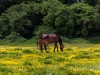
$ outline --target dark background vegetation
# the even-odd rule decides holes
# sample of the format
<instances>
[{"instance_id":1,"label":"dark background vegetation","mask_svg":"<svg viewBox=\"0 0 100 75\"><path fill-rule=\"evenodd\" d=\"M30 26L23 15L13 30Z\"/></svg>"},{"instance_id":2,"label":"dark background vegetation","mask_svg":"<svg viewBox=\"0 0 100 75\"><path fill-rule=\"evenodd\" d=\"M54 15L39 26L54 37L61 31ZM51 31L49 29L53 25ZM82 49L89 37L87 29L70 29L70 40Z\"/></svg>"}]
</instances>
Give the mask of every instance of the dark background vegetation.
<instances>
[{"instance_id":1,"label":"dark background vegetation","mask_svg":"<svg viewBox=\"0 0 100 75\"><path fill-rule=\"evenodd\" d=\"M8 42L12 42L16 40L22 42L23 42L26 40L30 40L34 38L38 38L42 33L56 33L60 35L61 35L64 40L67 40L67 38L83 38L87 39L92 42L94 41L95 43L100 43L99 38L100 40L100 4L100 0L0 0L0 41L2 42L6 41ZM95 38L95 41L94 40Z\"/></svg>"}]
</instances>

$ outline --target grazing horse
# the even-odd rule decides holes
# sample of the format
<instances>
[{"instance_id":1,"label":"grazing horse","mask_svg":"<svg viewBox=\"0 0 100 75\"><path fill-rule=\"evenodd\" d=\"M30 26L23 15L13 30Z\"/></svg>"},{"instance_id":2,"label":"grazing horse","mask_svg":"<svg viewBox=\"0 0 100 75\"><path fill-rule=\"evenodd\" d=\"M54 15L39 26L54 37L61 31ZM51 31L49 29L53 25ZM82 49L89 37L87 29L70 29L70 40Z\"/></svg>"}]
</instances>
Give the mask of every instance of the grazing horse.
<instances>
[{"instance_id":1,"label":"grazing horse","mask_svg":"<svg viewBox=\"0 0 100 75\"><path fill-rule=\"evenodd\" d=\"M39 46L42 53L42 49L41 49L43 44L44 45L47 47L48 47L49 41L48 39L43 40L45 39L38 39L37 42L37 47L36 51L37 50ZM45 48L46 52L48 52L47 48L46 50Z\"/></svg>"},{"instance_id":2,"label":"grazing horse","mask_svg":"<svg viewBox=\"0 0 100 75\"><path fill-rule=\"evenodd\" d=\"M59 42L60 46L60 50L63 51L64 46L61 39L59 35L55 34L42 34L40 37L40 39L44 39L42 40L48 39L49 44L50 43L53 43L54 45L54 52L55 52L56 47L58 52L58 47L57 43ZM44 43L44 47L46 50L46 45ZM42 44L41 46L41 51L42 49Z\"/></svg>"}]
</instances>

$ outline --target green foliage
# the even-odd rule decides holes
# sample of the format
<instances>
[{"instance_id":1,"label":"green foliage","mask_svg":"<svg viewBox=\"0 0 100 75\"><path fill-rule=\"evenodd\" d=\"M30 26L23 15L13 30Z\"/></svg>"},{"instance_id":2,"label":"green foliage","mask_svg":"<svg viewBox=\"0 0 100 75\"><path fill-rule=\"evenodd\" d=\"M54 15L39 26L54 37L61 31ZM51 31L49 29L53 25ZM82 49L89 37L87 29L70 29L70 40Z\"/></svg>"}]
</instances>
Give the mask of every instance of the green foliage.
<instances>
[{"instance_id":1,"label":"green foliage","mask_svg":"<svg viewBox=\"0 0 100 75\"><path fill-rule=\"evenodd\" d=\"M17 51L15 51L15 49L17 50L18 48L18 46L0 46L0 60L3 60L0 63L0 74L3 75L10 75L8 74L17 75L15 74L20 75L99 75L100 73L100 45L98 44L70 44L64 43L65 46L64 51L65 52L58 52L54 53L53 51L50 51L50 53L40 53L40 51L36 53L35 54L35 50L33 50L34 54L27 53L22 52L22 50ZM26 49L31 50L31 48L29 44L28 47L19 47L22 48L28 48ZM34 49L35 47L33 44L32 48ZM69 51L68 49L69 47Z\"/></svg>"},{"instance_id":2,"label":"green foliage","mask_svg":"<svg viewBox=\"0 0 100 75\"><path fill-rule=\"evenodd\" d=\"M38 16L40 9L40 5L39 4L35 4L31 3L27 4L22 3L18 5L15 5L6 10L5 13L4 12L1 16L1 21L2 25L1 23L0 25L6 26L6 27L1 28L4 30L3 28L6 28L6 29L5 33L7 30L7 28L9 28L10 27L9 33L10 32L11 33L13 31L19 33L20 33L20 35L26 38L28 38L32 37L33 33L32 35L35 26L36 26L41 22L39 22L36 20L40 19L39 20L40 21L41 18L40 17L40 15L38 19L37 17ZM3 15L6 17L8 22L6 23L8 24L6 25L2 22L6 22L5 19L2 20ZM10 26L8 27L7 26L7 25Z\"/></svg>"},{"instance_id":3,"label":"green foliage","mask_svg":"<svg viewBox=\"0 0 100 75\"><path fill-rule=\"evenodd\" d=\"M43 15L45 15L43 18L43 25L46 25L53 26L53 29L54 27L57 32L58 33L62 35L70 34L67 36L71 36L73 32L73 21L72 17L74 17L70 14L72 14L71 10L69 10L69 8L65 5L63 5L63 4L56 0L55 1L53 0L48 0L48 1L43 3L42 6L42 10L41 10Z\"/></svg>"},{"instance_id":4,"label":"green foliage","mask_svg":"<svg viewBox=\"0 0 100 75\"><path fill-rule=\"evenodd\" d=\"M95 6L95 11L100 14L100 4L98 5Z\"/></svg>"},{"instance_id":5,"label":"green foliage","mask_svg":"<svg viewBox=\"0 0 100 75\"><path fill-rule=\"evenodd\" d=\"M81 0L74 0L74 2L70 3L73 5L68 4L71 6L65 5L69 2L65 0L30 0L29 1L25 0L20 1L14 0L2 0L0 4L0 8L2 8L0 12L4 12L0 15L0 38L3 38L7 36L13 32L19 33L20 35L21 36L26 38L29 39L36 35L36 39L41 33L53 33L55 32L66 37L71 37L69 38L76 37L85 37L90 36L96 34L94 35L99 35L100 33L96 33L99 31L100 31L100 21L99 6L100 8L99 3L100 1L98 0L82 0L82 3ZM11 3L9 6L3 7L4 6L9 4L7 3ZM90 5L95 5L96 4L95 8L91 6ZM77 1L77 3L73 4L73 3ZM92 31L94 32L92 35ZM84 3L89 3L87 4Z\"/></svg>"},{"instance_id":6,"label":"green foliage","mask_svg":"<svg viewBox=\"0 0 100 75\"><path fill-rule=\"evenodd\" d=\"M0 54L1 56L0 57L1 59L6 57L15 59L20 58L21 58L22 53L20 52L8 52L10 53L6 52L1 52Z\"/></svg>"},{"instance_id":7,"label":"green foliage","mask_svg":"<svg viewBox=\"0 0 100 75\"><path fill-rule=\"evenodd\" d=\"M65 36L66 34L67 37L71 37L73 33L74 29L73 31L74 27L73 29L74 26L73 21L73 15L71 14L73 14L71 10L68 8L64 6L60 9L61 10L57 12L56 15L55 21L56 31L58 31L58 33L64 35Z\"/></svg>"},{"instance_id":8,"label":"green foliage","mask_svg":"<svg viewBox=\"0 0 100 75\"><path fill-rule=\"evenodd\" d=\"M41 11L43 15L47 15L47 14L51 13L55 14L56 13L58 8L62 5L64 5L62 3L57 0L46 0L48 1L44 1L41 5L42 8Z\"/></svg>"},{"instance_id":9,"label":"green foliage","mask_svg":"<svg viewBox=\"0 0 100 75\"><path fill-rule=\"evenodd\" d=\"M5 16L7 15L2 14L4 15L0 16L0 36L1 34L0 38L2 38L10 34L11 30L10 26L9 25L9 19Z\"/></svg>"},{"instance_id":10,"label":"green foliage","mask_svg":"<svg viewBox=\"0 0 100 75\"><path fill-rule=\"evenodd\" d=\"M6 44L9 43L12 44L10 43L14 44L13 43L19 44L17 43L23 43L27 41L26 39L20 36L15 32L12 32L12 33L2 40L2 44Z\"/></svg>"},{"instance_id":11,"label":"green foliage","mask_svg":"<svg viewBox=\"0 0 100 75\"><path fill-rule=\"evenodd\" d=\"M5 75L9 74L7 73L12 73L12 68L9 68L5 67L7 68L0 67L0 72L3 72L4 74Z\"/></svg>"},{"instance_id":12,"label":"green foliage","mask_svg":"<svg viewBox=\"0 0 100 75\"><path fill-rule=\"evenodd\" d=\"M87 58L88 59L93 58L90 53L85 52L81 52L83 53L78 54L74 57L72 58L77 59L82 59Z\"/></svg>"},{"instance_id":13,"label":"green foliage","mask_svg":"<svg viewBox=\"0 0 100 75\"><path fill-rule=\"evenodd\" d=\"M27 60L26 60L23 65L27 66L31 66L33 64Z\"/></svg>"},{"instance_id":14,"label":"green foliage","mask_svg":"<svg viewBox=\"0 0 100 75\"><path fill-rule=\"evenodd\" d=\"M98 0L84 0L84 2L90 4L88 5L95 6L96 5Z\"/></svg>"},{"instance_id":15,"label":"green foliage","mask_svg":"<svg viewBox=\"0 0 100 75\"><path fill-rule=\"evenodd\" d=\"M89 32L89 30L93 29L91 28L97 28L95 27L96 17L95 18L96 14L95 16L93 9L94 11L93 7L83 3L78 3L76 4L72 4L74 5L70 6L70 9L73 10L74 14L73 12L74 16L74 19L73 17L74 21L74 32L75 36L84 36L82 37L88 36Z\"/></svg>"},{"instance_id":16,"label":"green foliage","mask_svg":"<svg viewBox=\"0 0 100 75\"><path fill-rule=\"evenodd\" d=\"M72 38L71 43L77 43L77 44L81 43L85 44L90 42L89 41L83 38L75 38L77 39L73 39Z\"/></svg>"},{"instance_id":17,"label":"green foliage","mask_svg":"<svg viewBox=\"0 0 100 75\"><path fill-rule=\"evenodd\" d=\"M68 51L72 51L74 49L70 48L65 49Z\"/></svg>"},{"instance_id":18,"label":"green foliage","mask_svg":"<svg viewBox=\"0 0 100 75\"><path fill-rule=\"evenodd\" d=\"M87 40L91 43L98 43L99 45L100 41L100 37L89 37Z\"/></svg>"},{"instance_id":19,"label":"green foliage","mask_svg":"<svg viewBox=\"0 0 100 75\"><path fill-rule=\"evenodd\" d=\"M18 50L18 51L23 49L18 47L13 49L16 51Z\"/></svg>"},{"instance_id":20,"label":"green foliage","mask_svg":"<svg viewBox=\"0 0 100 75\"><path fill-rule=\"evenodd\" d=\"M8 56L8 53L6 52L1 52L0 54L0 58L5 58L7 54Z\"/></svg>"},{"instance_id":21,"label":"green foliage","mask_svg":"<svg viewBox=\"0 0 100 75\"><path fill-rule=\"evenodd\" d=\"M63 36L61 36L61 38L63 41L64 42L70 43L71 41L71 37L70 39Z\"/></svg>"},{"instance_id":22,"label":"green foliage","mask_svg":"<svg viewBox=\"0 0 100 75\"><path fill-rule=\"evenodd\" d=\"M99 4L100 6L100 0L97 0L97 4Z\"/></svg>"},{"instance_id":23,"label":"green foliage","mask_svg":"<svg viewBox=\"0 0 100 75\"><path fill-rule=\"evenodd\" d=\"M25 49L21 52L25 53L29 53L28 54L32 53L32 50L26 49Z\"/></svg>"},{"instance_id":24,"label":"green foliage","mask_svg":"<svg viewBox=\"0 0 100 75\"><path fill-rule=\"evenodd\" d=\"M38 37L43 33L52 33L57 32L52 28L54 27L46 26L42 25L42 26L37 27L34 32L34 34Z\"/></svg>"},{"instance_id":25,"label":"green foliage","mask_svg":"<svg viewBox=\"0 0 100 75\"><path fill-rule=\"evenodd\" d=\"M50 59L46 59L44 62L44 64L52 64L52 61Z\"/></svg>"}]
</instances>

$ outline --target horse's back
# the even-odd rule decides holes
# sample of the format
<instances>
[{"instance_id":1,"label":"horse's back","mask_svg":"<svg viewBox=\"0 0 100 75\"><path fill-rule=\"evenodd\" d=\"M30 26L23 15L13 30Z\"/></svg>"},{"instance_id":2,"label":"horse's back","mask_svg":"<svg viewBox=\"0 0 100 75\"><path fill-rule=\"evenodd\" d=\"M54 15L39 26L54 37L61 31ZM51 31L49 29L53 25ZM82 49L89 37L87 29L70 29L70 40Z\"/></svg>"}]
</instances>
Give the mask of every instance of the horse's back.
<instances>
[{"instance_id":1,"label":"horse's back","mask_svg":"<svg viewBox=\"0 0 100 75\"><path fill-rule=\"evenodd\" d=\"M42 34L41 39L45 39L43 40L48 39L49 43L54 43L59 42L59 37L55 34Z\"/></svg>"},{"instance_id":2,"label":"horse's back","mask_svg":"<svg viewBox=\"0 0 100 75\"><path fill-rule=\"evenodd\" d=\"M37 44L42 44L42 39L38 39L37 42Z\"/></svg>"},{"instance_id":3,"label":"horse's back","mask_svg":"<svg viewBox=\"0 0 100 75\"><path fill-rule=\"evenodd\" d=\"M50 44L49 43L49 39L40 39L37 41L39 45L45 44L44 45Z\"/></svg>"},{"instance_id":4,"label":"horse's back","mask_svg":"<svg viewBox=\"0 0 100 75\"><path fill-rule=\"evenodd\" d=\"M55 38L59 37L55 34L42 34L40 38L42 39L46 39Z\"/></svg>"}]
</instances>

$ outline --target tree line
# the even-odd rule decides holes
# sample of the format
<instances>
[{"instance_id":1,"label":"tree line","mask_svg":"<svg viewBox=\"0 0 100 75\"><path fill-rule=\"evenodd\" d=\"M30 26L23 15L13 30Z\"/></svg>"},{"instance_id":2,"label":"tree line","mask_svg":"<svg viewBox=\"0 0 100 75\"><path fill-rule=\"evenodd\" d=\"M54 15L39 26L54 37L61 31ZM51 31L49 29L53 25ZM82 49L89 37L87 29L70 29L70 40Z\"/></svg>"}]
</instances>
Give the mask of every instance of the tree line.
<instances>
[{"instance_id":1,"label":"tree line","mask_svg":"<svg viewBox=\"0 0 100 75\"><path fill-rule=\"evenodd\" d=\"M42 33L56 33L63 36L72 38L75 37L81 37L96 36L100 35L100 0L27 0L0 0L0 34L0 38L4 38L14 32L19 35L28 39L35 36L39 36Z\"/></svg>"}]
</instances>

